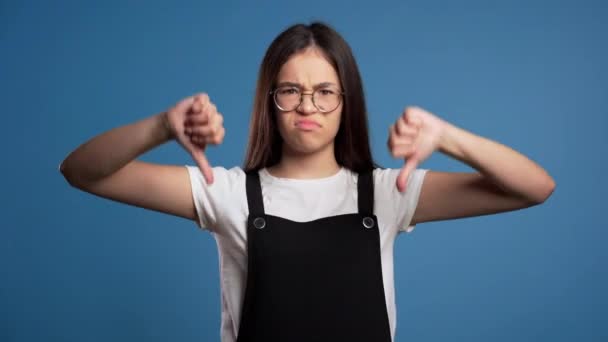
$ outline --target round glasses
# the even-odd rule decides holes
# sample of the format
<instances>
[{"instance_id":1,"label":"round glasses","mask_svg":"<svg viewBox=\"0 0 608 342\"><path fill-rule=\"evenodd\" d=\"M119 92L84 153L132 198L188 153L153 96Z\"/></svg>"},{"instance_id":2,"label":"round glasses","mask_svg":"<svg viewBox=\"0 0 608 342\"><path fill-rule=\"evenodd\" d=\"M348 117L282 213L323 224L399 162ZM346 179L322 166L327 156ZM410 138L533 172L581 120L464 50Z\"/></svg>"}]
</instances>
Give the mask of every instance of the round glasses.
<instances>
[{"instance_id":1,"label":"round glasses","mask_svg":"<svg viewBox=\"0 0 608 342\"><path fill-rule=\"evenodd\" d=\"M342 92L336 87L330 86L317 89L311 93L304 93L299 88L292 86L284 86L269 92L274 95L273 96L276 106L283 111L292 111L299 107L303 99L303 95L312 95L312 100L313 104L320 112L325 113L333 111L340 105L344 92Z\"/></svg>"}]
</instances>

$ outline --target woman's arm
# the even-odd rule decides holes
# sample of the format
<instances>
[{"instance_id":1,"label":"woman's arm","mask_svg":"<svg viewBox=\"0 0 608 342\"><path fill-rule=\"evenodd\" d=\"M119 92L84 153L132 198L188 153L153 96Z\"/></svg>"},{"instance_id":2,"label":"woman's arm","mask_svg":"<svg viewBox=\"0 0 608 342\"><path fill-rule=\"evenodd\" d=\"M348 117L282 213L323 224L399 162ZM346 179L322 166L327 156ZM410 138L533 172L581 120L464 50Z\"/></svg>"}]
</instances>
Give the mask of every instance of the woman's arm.
<instances>
[{"instance_id":1,"label":"woman's arm","mask_svg":"<svg viewBox=\"0 0 608 342\"><path fill-rule=\"evenodd\" d=\"M423 182L417 207L411 224L424 222L476 216L515 210L543 203L554 191L555 183L551 176L541 167L520 153L504 145L454 126L419 108L407 109L391 131L404 133L396 135L400 142L412 140L408 147L399 147L409 152L405 157L407 161L400 179L404 177L421 162L436 150L465 163L478 171L470 173L428 171Z\"/></svg>"},{"instance_id":2,"label":"woman's arm","mask_svg":"<svg viewBox=\"0 0 608 342\"><path fill-rule=\"evenodd\" d=\"M91 139L74 150L60 165L60 170L66 179L72 186L102 197L145 208L196 220L196 213L192 197L189 176L186 168L182 166L161 165L135 160L138 156L174 138L191 154L201 168L207 168L206 173L211 173L203 152L206 143L221 143L224 133L221 116L205 94L184 99L168 111L152 116L131 124L115 128ZM199 133L202 128L206 129L205 134ZM185 135L188 130L191 135Z\"/></svg>"},{"instance_id":3,"label":"woman's arm","mask_svg":"<svg viewBox=\"0 0 608 342\"><path fill-rule=\"evenodd\" d=\"M112 129L93 138L81 145L67 156L60 166L60 170L69 183L76 186L94 182L111 175L140 155L172 139L169 130L164 123L164 112L144 119L134 123Z\"/></svg>"},{"instance_id":4,"label":"woman's arm","mask_svg":"<svg viewBox=\"0 0 608 342\"><path fill-rule=\"evenodd\" d=\"M473 173L457 173L428 171L422 186L418 205L413 218L414 223L484 215L520 209L543 203L554 191L555 183L551 176L540 166L515 150L494 141L476 135L452 125L448 124L440 141L439 150L443 153L465 163L478 171Z\"/></svg>"}]
</instances>

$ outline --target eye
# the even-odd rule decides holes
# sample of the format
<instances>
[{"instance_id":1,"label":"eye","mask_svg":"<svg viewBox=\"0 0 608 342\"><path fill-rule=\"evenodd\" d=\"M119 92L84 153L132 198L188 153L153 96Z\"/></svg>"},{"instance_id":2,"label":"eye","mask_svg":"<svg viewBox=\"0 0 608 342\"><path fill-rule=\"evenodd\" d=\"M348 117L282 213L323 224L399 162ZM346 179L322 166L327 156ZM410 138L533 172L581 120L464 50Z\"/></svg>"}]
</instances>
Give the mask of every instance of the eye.
<instances>
[{"instance_id":1,"label":"eye","mask_svg":"<svg viewBox=\"0 0 608 342\"><path fill-rule=\"evenodd\" d=\"M319 89L320 94L323 95L331 95L335 94L335 91L331 89Z\"/></svg>"},{"instance_id":2,"label":"eye","mask_svg":"<svg viewBox=\"0 0 608 342\"><path fill-rule=\"evenodd\" d=\"M298 88L290 87L288 88L280 88L278 91L279 95L289 95L298 94L299 92Z\"/></svg>"}]
</instances>

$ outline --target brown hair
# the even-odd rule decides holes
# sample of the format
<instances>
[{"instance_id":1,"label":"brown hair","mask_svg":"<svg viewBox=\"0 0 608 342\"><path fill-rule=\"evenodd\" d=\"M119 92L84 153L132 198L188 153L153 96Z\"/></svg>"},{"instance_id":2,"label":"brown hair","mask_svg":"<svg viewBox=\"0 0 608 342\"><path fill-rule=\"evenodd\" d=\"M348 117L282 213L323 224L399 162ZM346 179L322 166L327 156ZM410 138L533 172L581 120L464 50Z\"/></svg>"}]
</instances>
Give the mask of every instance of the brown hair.
<instances>
[{"instance_id":1,"label":"brown hair","mask_svg":"<svg viewBox=\"0 0 608 342\"><path fill-rule=\"evenodd\" d=\"M297 24L291 26L277 36L267 50L260 67L249 131L249 141L244 166L246 172L274 165L280 161L282 150L282 139L277 128L275 113L276 109L269 93L274 87L280 68L294 54L311 47L319 48L336 70L345 94L340 125L334 144L334 152L338 164L356 172L371 171L376 165L373 160L370 149L366 108L362 83L359 71L351 49L343 38L331 27L321 22L314 22L309 25Z\"/></svg>"}]
</instances>

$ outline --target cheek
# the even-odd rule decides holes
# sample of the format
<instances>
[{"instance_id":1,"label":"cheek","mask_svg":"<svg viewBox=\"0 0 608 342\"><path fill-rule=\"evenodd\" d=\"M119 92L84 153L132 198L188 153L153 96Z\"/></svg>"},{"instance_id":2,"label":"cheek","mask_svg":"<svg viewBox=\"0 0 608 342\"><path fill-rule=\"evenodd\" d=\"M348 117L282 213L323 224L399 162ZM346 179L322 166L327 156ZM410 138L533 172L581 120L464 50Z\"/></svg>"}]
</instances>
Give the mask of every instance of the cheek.
<instances>
[{"instance_id":1,"label":"cheek","mask_svg":"<svg viewBox=\"0 0 608 342\"><path fill-rule=\"evenodd\" d=\"M337 115L336 115L331 118L331 125L330 123L332 133L336 134L339 129L341 120L341 113Z\"/></svg>"},{"instance_id":2,"label":"cheek","mask_svg":"<svg viewBox=\"0 0 608 342\"><path fill-rule=\"evenodd\" d=\"M288 116L288 114L279 114L276 116L276 120L277 128L284 141L286 136L290 135L289 134L290 120Z\"/></svg>"}]
</instances>

